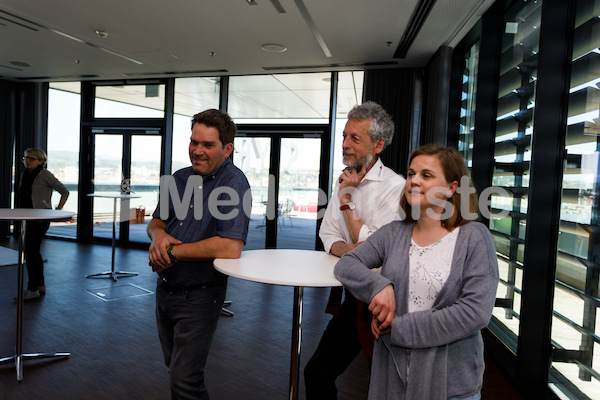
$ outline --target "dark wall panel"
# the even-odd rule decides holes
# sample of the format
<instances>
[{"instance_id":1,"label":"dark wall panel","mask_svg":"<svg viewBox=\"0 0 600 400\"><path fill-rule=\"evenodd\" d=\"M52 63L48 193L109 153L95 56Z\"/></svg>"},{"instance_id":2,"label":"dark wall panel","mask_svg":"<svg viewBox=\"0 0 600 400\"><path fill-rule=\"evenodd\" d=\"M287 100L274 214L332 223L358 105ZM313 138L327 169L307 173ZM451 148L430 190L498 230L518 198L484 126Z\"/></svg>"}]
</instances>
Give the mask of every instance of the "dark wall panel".
<instances>
[{"instance_id":1,"label":"dark wall panel","mask_svg":"<svg viewBox=\"0 0 600 400\"><path fill-rule=\"evenodd\" d=\"M13 146L15 134L15 126L14 111L16 107L16 99L15 95L16 85L8 81L0 80L0 207L5 208L10 207L10 197L12 186L11 174L13 159ZM3 220L0 224L0 236L7 236L9 233L9 222Z\"/></svg>"},{"instance_id":2,"label":"dark wall panel","mask_svg":"<svg viewBox=\"0 0 600 400\"><path fill-rule=\"evenodd\" d=\"M38 83L18 83L0 80L0 141L1 145L0 154L0 207L10 207L10 198L12 190L12 168L14 156L20 161L24 150L29 147L40 147L45 150L46 140L45 142L46 133L48 84ZM0 225L0 235L5 236L9 234L9 224L3 221ZM22 162L16 162L15 174L17 183L22 169Z\"/></svg>"},{"instance_id":3,"label":"dark wall panel","mask_svg":"<svg viewBox=\"0 0 600 400\"><path fill-rule=\"evenodd\" d=\"M424 87L424 97L423 128L421 140L421 144L434 143L438 143L448 145L447 137L448 125L448 114L450 83L452 62L452 48L442 45L434 55L426 67L425 72L426 79Z\"/></svg>"},{"instance_id":4,"label":"dark wall panel","mask_svg":"<svg viewBox=\"0 0 600 400\"><path fill-rule=\"evenodd\" d=\"M414 138L420 136L421 85L423 74L423 69L392 69L390 70L367 70L365 74L363 101L371 100L380 104L393 118L395 125L395 135L390 145L382 152L381 157L384 164L405 177L408 157L415 144Z\"/></svg>"}]
</instances>

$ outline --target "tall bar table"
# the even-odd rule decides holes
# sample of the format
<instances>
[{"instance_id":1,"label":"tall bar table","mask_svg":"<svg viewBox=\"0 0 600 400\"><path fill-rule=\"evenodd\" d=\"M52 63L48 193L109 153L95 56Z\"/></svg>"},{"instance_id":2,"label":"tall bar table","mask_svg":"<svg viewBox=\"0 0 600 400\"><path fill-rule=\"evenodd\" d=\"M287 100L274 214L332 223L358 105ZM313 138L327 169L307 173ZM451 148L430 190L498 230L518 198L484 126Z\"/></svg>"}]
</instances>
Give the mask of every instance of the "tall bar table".
<instances>
[{"instance_id":1,"label":"tall bar table","mask_svg":"<svg viewBox=\"0 0 600 400\"><path fill-rule=\"evenodd\" d=\"M239 259L214 259L214 265L217 270L227 275L256 282L294 287L294 297L289 392L289 400L298 400L299 366L301 347L303 293L303 287L330 287L341 286L341 283L333 276L333 269L339 258L321 251L281 249L266 249L264 250L255 250L243 251Z\"/></svg>"},{"instance_id":2,"label":"tall bar table","mask_svg":"<svg viewBox=\"0 0 600 400\"><path fill-rule=\"evenodd\" d=\"M21 233L19 241L18 258L18 276L17 301L16 354L8 357L0 358L0 364L15 360L16 366L16 376L19 383L23 378L23 360L28 359L62 357L69 357L70 353L66 352L22 354L22 326L23 304L23 265L25 260L24 247L26 231L26 221L30 220L34 220L38 221L45 220L53 221L71 218L75 214L74 212L46 209L35 209L17 208L15 209L0 209L0 220L5 220L20 221L20 227Z\"/></svg>"},{"instance_id":3,"label":"tall bar table","mask_svg":"<svg viewBox=\"0 0 600 400\"><path fill-rule=\"evenodd\" d=\"M135 198L139 198L142 196L121 193L119 194L97 193L88 194L89 197L112 198L113 200L113 224L112 245L112 249L111 270L105 272L87 275L86 278L112 278L115 283L118 277L126 277L137 276L139 273L124 271L115 271L115 256L116 236L117 214L117 200L123 201Z\"/></svg>"}]
</instances>

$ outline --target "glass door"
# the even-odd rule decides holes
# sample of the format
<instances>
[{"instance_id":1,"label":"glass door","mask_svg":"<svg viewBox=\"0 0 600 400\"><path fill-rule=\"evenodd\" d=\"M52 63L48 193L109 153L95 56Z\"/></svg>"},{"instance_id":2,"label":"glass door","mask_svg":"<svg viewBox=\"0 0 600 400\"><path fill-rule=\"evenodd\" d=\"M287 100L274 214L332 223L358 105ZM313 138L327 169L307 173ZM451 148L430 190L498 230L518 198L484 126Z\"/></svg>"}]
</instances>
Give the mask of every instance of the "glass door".
<instances>
[{"instance_id":1,"label":"glass door","mask_svg":"<svg viewBox=\"0 0 600 400\"><path fill-rule=\"evenodd\" d=\"M116 239L122 243L132 242L143 243L151 243L146 233L146 226L158 202L158 196L160 176L161 144L161 137L158 131L153 130L140 132L108 129L94 129L94 159L93 178L94 196L92 200L93 220L93 237L97 238L112 239L113 222L116 221ZM135 197L131 199L114 198L120 194L130 194Z\"/></svg>"},{"instance_id":2,"label":"glass door","mask_svg":"<svg viewBox=\"0 0 600 400\"><path fill-rule=\"evenodd\" d=\"M235 140L234 145L233 161L246 175L251 186L253 203L249 232L245 249L281 248L294 249L314 249L317 242L317 229L319 205L319 195L324 175L329 176L322 163L323 145L322 134L308 134L296 133L288 128L286 132L276 131L252 134L241 133ZM327 199L326 194L320 199Z\"/></svg>"},{"instance_id":3,"label":"glass door","mask_svg":"<svg viewBox=\"0 0 600 400\"><path fill-rule=\"evenodd\" d=\"M236 137L234 141L234 151L233 160L234 164L244 172L250 184L252 196L252 209L249 230L245 249L261 249L265 248L267 221L267 210L269 191L273 186L269 172L270 166L271 139L267 137Z\"/></svg>"},{"instance_id":4,"label":"glass door","mask_svg":"<svg viewBox=\"0 0 600 400\"><path fill-rule=\"evenodd\" d=\"M122 134L96 134L94 138L94 170L93 186L95 195L115 195L121 193L121 184L124 180L122 171L123 159L123 142L124 138ZM119 215L113 216L113 199L106 197L94 197L92 201L93 219L93 236L97 238L101 238L112 239L113 217L119 221ZM116 224L116 238L119 239L120 235L120 224ZM119 212L121 204L117 203L117 208L116 212Z\"/></svg>"},{"instance_id":5,"label":"glass door","mask_svg":"<svg viewBox=\"0 0 600 400\"><path fill-rule=\"evenodd\" d=\"M314 249L316 237L316 229L318 205L321 138L306 138L281 138L279 182L278 193L277 248L296 249Z\"/></svg>"}]
</instances>

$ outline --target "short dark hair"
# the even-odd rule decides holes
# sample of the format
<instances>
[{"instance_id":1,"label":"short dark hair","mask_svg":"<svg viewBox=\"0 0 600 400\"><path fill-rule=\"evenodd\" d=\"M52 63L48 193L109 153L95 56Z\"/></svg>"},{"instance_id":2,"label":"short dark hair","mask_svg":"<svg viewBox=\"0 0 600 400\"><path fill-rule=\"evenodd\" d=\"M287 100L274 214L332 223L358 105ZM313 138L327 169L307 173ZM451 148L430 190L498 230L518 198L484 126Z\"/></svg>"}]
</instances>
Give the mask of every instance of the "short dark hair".
<instances>
[{"instance_id":1,"label":"short dark hair","mask_svg":"<svg viewBox=\"0 0 600 400\"><path fill-rule=\"evenodd\" d=\"M237 128L228 114L217 109L208 109L193 116L191 124L192 130L195 124L203 124L208 127L212 127L217 129L219 133L219 139L222 143L223 146L229 143L233 143L235 137L237 133Z\"/></svg>"}]
</instances>

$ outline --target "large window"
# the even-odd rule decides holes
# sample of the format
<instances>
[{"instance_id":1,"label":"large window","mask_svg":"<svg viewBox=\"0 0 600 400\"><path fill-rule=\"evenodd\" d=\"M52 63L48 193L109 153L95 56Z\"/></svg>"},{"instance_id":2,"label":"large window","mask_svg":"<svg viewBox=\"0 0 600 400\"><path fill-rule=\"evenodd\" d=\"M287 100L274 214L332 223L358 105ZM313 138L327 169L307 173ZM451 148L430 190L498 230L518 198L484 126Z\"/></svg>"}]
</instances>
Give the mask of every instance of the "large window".
<instances>
[{"instance_id":1,"label":"large window","mask_svg":"<svg viewBox=\"0 0 600 400\"><path fill-rule=\"evenodd\" d=\"M504 308L495 308L493 313L497 326L503 330L506 336L506 344L516 352L517 336L519 332L520 302L522 286L523 262L529 179L530 146L533 132L533 120L541 12L542 1L521 2L505 17L499 80L496 131L495 135L493 186L505 188L507 196L496 195L492 197L492 212L501 210L510 212L506 217L491 216L490 225L499 259L500 279L498 294Z\"/></svg>"},{"instance_id":2,"label":"large window","mask_svg":"<svg viewBox=\"0 0 600 400\"><path fill-rule=\"evenodd\" d=\"M100 129L93 129L94 157L94 166L93 175L94 185L93 212L93 237L112 239L113 219L118 222L116 236L117 240L145 243L150 242L146 232L147 220L157 206L159 195L160 163L161 138L157 131L147 131L120 129ZM116 201L112 198L103 196L116 194L127 191L135 197L130 200ZM128 231L125 235L121 230L122 224L127 224ZM115 203L117 207L117 214L113 216Z\"/></svg>"},{"instance_id":3,"label":"large window","mask_svg":"<svg viewBox=\"0 0 600 400\"><path fill-rule=\"evenodd\" d=\"M248 243L265 243L267 223L267 183L270 153L274 147L279 149L278 176L277 248L314 248L318 205L323 203L318 197L319 183L321 146L322 142L311 133L300 137L286 136L285 131L269 130L272 142L263 137L245 137L237 139L234 161L254 179L260 179L260 190L253 186L253 220ZM316 123L325 125L329 122L331 83L332 76L337 76L338 83L335 132L331 144L334 148L333 177L339 176L343 167L342 160L341 138L349 109L362 102L363 71L350 71L336 74L322 73L231 77L229 84L229 112L236 122L246 127L250 124L269 126L276 124L295 125L282 130L302 130L302 126Z\"/></svg>"},{"instance_id":4,"label":"large window","mask_svg":"<svg viewBox=\"0 0 600 400\"><path fill-rule=\"evenodd\" d=\"M146 225L158 202L161 159L161 124L165 114L165 95L166 83L158 81L154 83L111 85L95 85L94 118L90 141L93 146L93 192L97 195L92 199L93 237L107 239L112 237L113 220L117 220L117 240L123 242L150 243L146 231ZM135 195L134 199L115 202L100 195L125 193ZM113 217L114 203L117 207L118 213ZM123 125L121 119L132 119ZM154 125L149 128L143 125Z\"/></svg>"},{"instance_id":5,"label":"large window","mask_svg":"<svg viewBox=\"0 0 600 400\"><path fill-rule=\"evenodd\" d=\"M342 162L343 158L342 153L343 131L347 120L348 113L354 106L362 103L362 98L364 78L364 71L352 71L350 72L340 72L338 75L338 98L336 116L335 132L332 144L334 148L333 167L332 181L339 176L345 167Z\"/></svg>"},{"instance_id":6,"label":"large window","mask_svg":"<svg viewBox=\"0 0 600 400\"><path fill-rule=\"evenodd\" d=\"M65 222L52 222L47 234L72 238L76 238L76 227L78 207L79 154L80 120L80 82L74 83L50 83L48 109L48 127L47 150L48 162L47 167L71 192L63 210L70 211L77 213L72 219ZM57 206L61 195L54 190L52 197L53 208Z\"/></svg>"},{"instance_id":7,"label":"large window","mask_svg":"<svg viewBox=\"0 0 600 400\"><path fill-rule=\"evenodd\" d=\"M327 123L329 116L331 73L314 73L310 74L286 74L230 77L229 89L228 112L237 123L286 123Z\"/></svg>"},{"instance_id":8,"label":"large window","mask_svg":"<svg viewBox=\"0 0 600 400\"><path fill-rule=\"evenodd\" d=\"M600 160L600 92L597 87L600 80L600 55L598 49L600 45L600 0L586 0L577 2L574 44L568 114L566 144L566 160L564 172L556 273L556 281L552 327L552 341L555 348L551 372L551 387L556 391L577 399L600 398L600 346L598 316L600 302L598 298L600 267Z\"/></svg>"},{"instance_id":9,"label":"large window","mask_svg":"<svg viewBox=\"0 0 600 400\"><path fill-rule=\"evenodd\" d=\"M219 109L220 78L214 77L194 78L177 78L175 81L175 93L173 127L173 135L171 169L174 172L184 167L190 166L189 151L188 152L191 132L191 120L194 115L202 111L209 109Z\"/></svg>"},{"instance_id":10,"label":"large window","mask_svg":"<svg viewBox=\"0 0 600 400\"><path fill-rule=\"evenodd\" d=\"M284 224L298 226L302 219L311 226L312 236L307 238L306 247L314 247L318 205L324 202L317 196L321 178L329 175L321 161L322 147L336 146L332 167L336 178L342 170L341 138L348 111L362 100L364 74L361 70L335 73L286 74L254 76L177 78L171 81L159 80L153 83L94 84L94 113L80 126L80 83L52 83L49 129L50 165L60 166L57 175L73 188L67 208L77 212L79 165L78 141L81 129L91 124L90 138L94 151L90 156L95 162L93 170L88 173L94 184L94 191L118 191L125 186L142 199L135 199L120 213L118 239L122 242L145 242L144 223L155 208L157 197L157 180L160 175L163 127L160 122L165 116L167 86L174 83L173 130L170 157L165 160L172 172L190 165L188 151L191 117L202 110L221 107L222 79L228 79L227 110L238 126L281 126L276 129L280 141L275 149L260 147L262 153L256 154L258 138L235 140L240 151L252 149L246 156L259 156L261 161L270 159L272 150L279 152L278 173L280 203L277 207L280 218L279 230L289 229ZM101 198L93 198L91 211L93 238L108 238L111 234L109 227L112 211L110 202L103 204ZM332 77L337 77L336 125L331 139L327 130L330 117ZM255 193L254 213L260 219L265 215L263 193ZM72 224L59 232L55 228L51 233L76 237L76 225ZM137 216L138 210L144 212L142 219Z\"/></svg>"},{"instance_id":11,"label":"large window","mask_svg":"<svg viewBox=\"0 0 600 400\"><path fill-rule=\"evenodd\" d=\"M237 148L233 161L242 168L252 168L251 175L261 179L260 193L253 191L253 203L251 227L247 241L262 248L274 245L279 248L295 248L314 249L316 241L316 224L320 166L321 140L309 134L304 137L294 134L290 137L283 128L256 133L258 137L248 134L235 140ZM290 125L290 130L301 130L303 125L313 123L328 124L330 111L331 73L313 73L309 74L289 74L230 77L227 110L237 124L261 126L279 124ZM279 152L278 161L274 163L270 155L274 150ZM266 219L276 220L276 226L271 226ZM269 204L267 200L273 201L276 196L278 200L276 204ZM261 169L257 169L250 162L259 165ZM277 213L276 218L273 212L269 212L269 207ZM274 174L265 178L264 173ZM273 187L274 182L278 182L278 187ZM259 137L266 134L269 138Z\"/></svg>"},{"instance_id":12,"label":"large window","mask_svg":"<svg viewBox=\"0 0 600 400\"><path fill-rule=\"evenodd\" d=\"M560 175L552 167L545 172L543 163L531 168L535 176L530 183L530 161L551 160L563 154L549 154L544 138L549 110L562 99L560 91L550 94L548 88L539 86L538 69L544 74L546 85L559 84L550 72L553 68L547 58L539 63L540 41L549 50L550 32L558 26L541 26L542 7L549 12L544 15L544 20L558 22L567 17L550 13L558 4L554 2L526 1L512 2L512 7L501 11L498 7L486 21L495 21L496 12L504 12L499 56L501 62L493 64L498 70L495 130L482 129L490 121L481 121L481 116L491 113L492 100L478 101L478 127L472 124L474 89L479 88L478 96L490 96L489 83L478 81L473 89L473 60L477 59L476 46L462 48L466 64L463 71L459 147L466 161L471 162L470 135L485 139L481 151L488 152L485 142L493 136L493 168L491 184L506 190L506 194L492 196L492 210L509 212L505 217L491 215L490 226L494 239L500 268L500 280L490 330L509 350L506 354L516 355L516 364L504 363L505 367L516 375L520 385L539 384L523 381L541 372L541 384L546 385L561 399L600 399L600 345L598 320L600 275L600 94L598 83L600 79L600 0L577 0L570 74L563 79L570 82L563 171ZM543 254L538 243L530 243L540 222L533 207L546 206L539 196L539 177L549 174L556 179L556 186L548 185L546 194L556 194L561 187L560 221L556 256L552 244L548 243L548 254ZM525 360L525 354L531 354L529 345L552 348L550 371L524 371L523 369L544 365L544 360ZM523 288L523 277L540 276L555 265L546 256L556 257L555 284L551 295L542 290L545 283L527 280L527 287ZM547 328L540 317L537 321L531 312L552 316L550 337L537 337ZM490 29L480 43L495 43L494 29ZM478 168L486 168L485 157L474 157ZM545 296L554 302L543 306L537 301ZM535 98L544 88L550 99ZM534 117L537 113L537 123L534 143ZM478 75L489 74L490 70L482 69ZM547 140L555 140L550 131ZM565 127L556 126L558 133ZM531 343L543 339L545 343ZM546 261L535 265L535 260Z\"/></svg>"},{"instance_id":13,"label":"large window","mask_svg":"<svg viewBox=\"0 0 600 400\"><path fill-rule=\"evenodd\" d=\"M165 94L165 84L145 84L143 85L96 86L95 118L164 118Z\"/></svg>"},{"instance_id":14,"label":"large window","mask_svg":"<svg viewBox=\"0 0 600 400\"><path fill-rule=\"evenodd\" d=\"M465 67L462 76L461 102L460 113L460 129L458 145L458 149L463 156L469 168L472 166L472 159L473 139L475 124L475 112L477 79L477 74L479 62L479 41L468 49L464 56Z\"/></svg>"}]
</instances>

